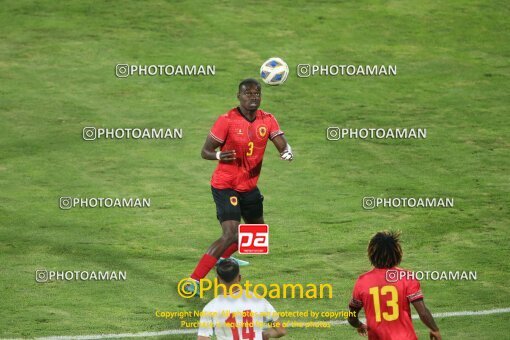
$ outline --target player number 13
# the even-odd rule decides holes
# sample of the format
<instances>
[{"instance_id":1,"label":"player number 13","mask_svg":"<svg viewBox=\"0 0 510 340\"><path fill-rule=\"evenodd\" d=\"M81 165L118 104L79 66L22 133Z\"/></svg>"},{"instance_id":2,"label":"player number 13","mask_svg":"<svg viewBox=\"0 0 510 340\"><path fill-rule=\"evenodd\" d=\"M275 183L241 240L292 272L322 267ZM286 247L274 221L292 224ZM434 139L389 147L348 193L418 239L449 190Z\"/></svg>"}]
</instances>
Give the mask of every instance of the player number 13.
<instances>
[{"instance_id":1,"label":"player number 13","mask_svg":"<svg viewBox=\"0 0 510 340\"><path fill-rule=\"evenodd\" d=\"M388 286L382 286L379 292L379 287L373 287L369 289L370 296L372 294L376 321L377 322L381 322L380 296L389 294L391 295L390 299L386 301L386 306L391 309L391 313L385 312L382 313L382 318L387 321L393 321L399 318L398 293L396 287L388 285Z\"/></svg>"}]
</instances>

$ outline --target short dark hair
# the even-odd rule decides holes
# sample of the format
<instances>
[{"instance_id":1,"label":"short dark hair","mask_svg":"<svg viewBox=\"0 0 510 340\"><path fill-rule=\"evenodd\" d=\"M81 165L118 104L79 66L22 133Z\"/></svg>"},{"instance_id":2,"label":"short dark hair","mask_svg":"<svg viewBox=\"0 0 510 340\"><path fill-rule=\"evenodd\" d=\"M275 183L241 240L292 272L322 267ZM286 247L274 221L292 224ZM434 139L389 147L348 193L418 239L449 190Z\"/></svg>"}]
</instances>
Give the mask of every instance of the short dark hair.
<instances>
[{"instance_id":1,"label":"short dark hair","mask_svg":"<svg viewBox=\"0 0 510 340\"><path fill-rule=\"evenodd\" d=\"M261 89L261 85L259 81L253 78L248 78L243 80L239 83L238 90L240 93L242 86L248 87L246 86L250 85L256 85L258 89Z\"/></svg>"},{"instance_id":2,"label":"short dark hair","mask_svg":"<svg viewBox=\"0 0 510 340\"><path fill-rule=\"evenodd\" d=\"M233 281L239 274L239 271L240 273L238 262L230 258L228 258L220 261L219 262L216 266L216 270L217 274L224 282L229 283Z\"/></svg>"},{"instance_id":3,"label":"short dark hair","mask_svg":"<svg viewBox=\"0 0 510 340\"><path fill-rule=\"evenodd\" d=\"M403 254L400 242L400 232L396 231L383 231L375 234L370 241L368 247L368 256L373 266L377 268L391 268L400 264Z\"/></svg>"}]
</instances>

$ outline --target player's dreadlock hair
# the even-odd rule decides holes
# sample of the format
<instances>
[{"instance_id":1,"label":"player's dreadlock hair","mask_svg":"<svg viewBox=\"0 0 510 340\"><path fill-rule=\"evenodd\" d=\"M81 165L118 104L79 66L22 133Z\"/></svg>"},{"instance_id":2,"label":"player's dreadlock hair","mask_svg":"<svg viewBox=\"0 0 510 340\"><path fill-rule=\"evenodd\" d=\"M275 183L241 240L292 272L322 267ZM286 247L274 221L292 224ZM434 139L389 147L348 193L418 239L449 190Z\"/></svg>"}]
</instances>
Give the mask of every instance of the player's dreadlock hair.
<instances>
[{"instance_id":1,"label":"player's dreadlock hair","mask_svg":"<svg viewBox=\"0 0 510 340\"><path fill-rule=\"evenodd\" d=\"M394 231L383 231L375 234L370 241L368 247L368 256L373 266L377 268L390 268L399 265L402 259L403 252L400 243L400 232Z\"/></svg>"},{"instance_id":2,"label":"player's dreadlock hair","mask_svg":"<svg viewBox=\"0 0 510 340\"><path fill-rule=\"evenodd\" d=\"M243 80L239 83L238 90L240 93L242 86L248 87L246 86L250 85L256 85L258 89L261 89L261 85L259 81L253 78L248 78Z\"/></svg>"},{"instance_id":3,"label":"player's dreadlock hair","mask_svg":"<svg viewBox=\"0 0 510 340\"><path fill-rule=\"evenodd\" d=\"M229 283L233 281L239 274L239 267L238 262L232 259L228 258L220 261L216 266L216 271L218 275L224 282Z\"/></svg>"}]
</instances>

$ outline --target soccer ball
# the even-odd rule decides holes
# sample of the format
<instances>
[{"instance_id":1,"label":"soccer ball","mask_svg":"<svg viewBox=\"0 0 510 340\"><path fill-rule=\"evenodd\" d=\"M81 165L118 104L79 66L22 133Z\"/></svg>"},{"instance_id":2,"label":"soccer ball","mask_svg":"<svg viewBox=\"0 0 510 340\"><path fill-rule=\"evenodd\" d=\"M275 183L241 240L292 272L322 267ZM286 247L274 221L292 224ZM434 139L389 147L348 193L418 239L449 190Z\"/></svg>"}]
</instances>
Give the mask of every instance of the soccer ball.
<instances>
[{"instance_id":1,"label":"soccer ball","mask_svg":"<svg viewBox=\"0 0 510 340\"><path fill-rule=\"evenodd\" d=\"M266 84L271 85L280 85L284 83L288 77L289 71L288 65L282 59L277 57L273 57L265 61L262 65L260 69L260 74L262 79Z\"/></svg>"}]
</instances>

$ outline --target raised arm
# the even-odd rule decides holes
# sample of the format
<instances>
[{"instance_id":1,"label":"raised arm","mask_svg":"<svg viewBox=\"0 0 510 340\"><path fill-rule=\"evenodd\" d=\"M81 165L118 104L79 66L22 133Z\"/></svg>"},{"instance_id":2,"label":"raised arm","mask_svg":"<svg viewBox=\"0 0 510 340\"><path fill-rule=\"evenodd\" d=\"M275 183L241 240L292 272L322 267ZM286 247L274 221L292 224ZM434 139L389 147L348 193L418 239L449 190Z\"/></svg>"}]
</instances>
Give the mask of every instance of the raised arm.
<instances>
[{"instance_id":1,"label":"raised arm","mask_svg":"<svg viewBox=\"0 0 510 340\"><path fill-rule=\"evenodd\" d=\"M220 143L209 135L208 135L202 149L201 154L202 158L208 160L213 160L232 161L236 159L235 150L221 151L216 151L222 144Z\"/></svg>"},{"instance_id":2,"label":"raised arm","mask_svg":"<svg viewBox=\"0 0 510 340\"><path fill-rule=\"evenodd\" d=\"M276 147L280 154L280 158L284 160L292 161L293 159L293 155L292 150L286 139L283 135L278 135L272 139L272 141Z\"/></svg>"}]
</instances>

